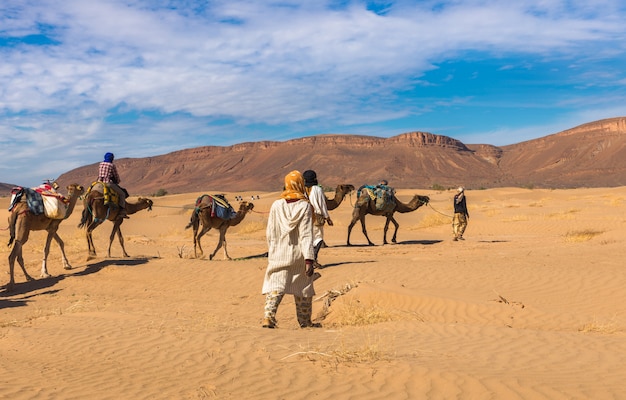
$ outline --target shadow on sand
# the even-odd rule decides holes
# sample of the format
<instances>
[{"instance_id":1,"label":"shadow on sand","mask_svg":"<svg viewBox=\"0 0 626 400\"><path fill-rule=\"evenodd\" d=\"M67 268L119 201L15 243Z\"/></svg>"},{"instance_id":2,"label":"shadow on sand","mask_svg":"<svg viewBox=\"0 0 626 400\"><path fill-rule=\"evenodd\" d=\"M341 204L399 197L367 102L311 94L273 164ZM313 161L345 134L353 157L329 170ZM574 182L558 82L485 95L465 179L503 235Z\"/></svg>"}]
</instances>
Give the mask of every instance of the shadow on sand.
<instances>
[{"instance_id":1,"label":"shadow on sand","mask_svg":"<svg viewBox=\"0 0 626 400\"><path fill-rule=\"evenodd\" d=\"M82 267L75 267L68 271L57 276L52 276L45 278L40 278L24 282L16 282L11 293L4 290L0 293L0 298L5 297L12 297L52 287L62 280L70 277L81 276L85 276L97 272L106 267L111 265L128 266L134 266L144 264L148 262L149 258L135 258L131 259L108 259L91 264L87 264L83 270L78 270ZM51 290L33 295L39 295L52 294L58 292L58 290ZM0 308L11 307L11 304L5 305L0 302ZM0 289L4 289L7 287L4 284ZM20 304L16 304L12 306L20 306Z\"/></svg>"},{"instance_id":2,"label":"shadow on sand","mask_svg":"<svg viewBox=\"0 0 626 400\"><path fill-rule=\"evenodd\" d=\"M123 266L135 266L145 264L149 261L150 258L144 257L137 257L135 258L113 259L108 259L96 262L92 264L87 264L83 271L80 271L70 275L75 276L84 276L89 275L95 273L108 266L114 265ZM157 257L151 257L153 259Z\"/></svg>"}]
</instances>

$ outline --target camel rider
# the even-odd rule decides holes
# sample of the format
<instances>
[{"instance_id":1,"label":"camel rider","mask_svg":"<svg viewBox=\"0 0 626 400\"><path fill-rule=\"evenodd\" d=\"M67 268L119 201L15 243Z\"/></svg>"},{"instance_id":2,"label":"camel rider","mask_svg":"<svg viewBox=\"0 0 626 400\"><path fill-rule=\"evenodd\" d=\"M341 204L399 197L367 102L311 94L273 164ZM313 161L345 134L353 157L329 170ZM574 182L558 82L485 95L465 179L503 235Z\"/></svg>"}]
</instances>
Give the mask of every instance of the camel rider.
<instances>
[{"instance_id":1,"label":"camel rider","mask_svg":"<svg viewBox=\"0 0 626 400\"><path fill-rule=\"evenodd\" d=\"M120 210L119 215L124 218L128 218L126 211L126 202L127 192L119 186L120 181L121 181L116 167L113 163L114 157L114 153L107 152L104 156L104 160L99 164L98 181L100 182L107 183L111 189L115 191L118 195L118 199Z\"/></svg>"},{"instance_id":2,"label":"camel rider","mask_svg":"<svg viewBox=\"0 0 626 400\"><path fill-rule=\"evenodd\" d=\"M304 182L308 198L314 212L313 219L313 235L314 257L314 266L317 268L323 268L318 262L318 254L321 247L326 247L324 240L324 223L327 222L329 226L334 225L329 215L327 207L326 200L322 187L318 184L316 172L312 170L308 170L303 173Z\"/></svg>"}]
</instances>

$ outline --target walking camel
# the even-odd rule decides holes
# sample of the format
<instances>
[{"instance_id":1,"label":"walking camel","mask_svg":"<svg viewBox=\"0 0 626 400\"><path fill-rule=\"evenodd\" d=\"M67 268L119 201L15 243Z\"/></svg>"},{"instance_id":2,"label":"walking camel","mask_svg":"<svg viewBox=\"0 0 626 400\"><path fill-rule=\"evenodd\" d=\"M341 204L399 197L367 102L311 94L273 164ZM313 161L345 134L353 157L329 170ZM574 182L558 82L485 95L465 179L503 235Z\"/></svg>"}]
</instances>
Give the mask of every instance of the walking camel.
<instances>
[{"instance_id":1,"label":"walking camel","mask_svg":"<svg viewBox=\"0 0 626 400\"><path fill-rule=\"evenodd\" d=\"M326 203L328 211L334 210L334 209L338 208L344 199L345 195L350 193L355 190L354 186L350 184L341 184L336 187L334 199L330 199L326 198Z\"/></svg>"},{"instance_id":2,"label":"walking camel","mask_svg":"<svg viewBox=\"0 0 626 400\"><path fill-rule=\"evenodd\" d=\"M382 210L377 210L375 202L365 191L361 195L357 200L353 212L351 221L348 227L347 244L350 247L350 235L353 227L357 221L361 221L362 231L371 247L374 243L369 238L366 230L365 217L367 214L383 216L387 218L384 228L384 244L389 244L386 239L389 223L393 222L395 229L391 242L396 243L397 232L399 227L398 223L393 216L395 212L404 213L415 211L421 206L429 203L429 196L415 195L410 202L405 204L399 201L394 194L393 199L396 204L392 211Z\"/></svg>"},{"instance_id":3,"label":"walking camel","mask_svg":"<svg viewBox=\"0 0 626 400\"><path fill-rule=\"evenodd\" d=\"M119 208L116 206L105 205L103 192L93 189L85 196L83 201L84 207L80 224L77 226L80 228L86 227L86 236L89 254L87 260L90 260L96 257L96 252L92 236L92 232L105 221L108 220L113 222L113 227L109 239L109 243L107 257L111 257L111 251L112 243L116 234L120 243L124 257L129 257L125 249L123 236L121 230L121 225L125 218L119 214ZM151 212L153 201L147 198L139 197L136 203L126 202L126 209L127 215L131 215L139 211L146 209Z\"/></svg>"},{"instance_id":4,"label":"walking camel","mask_svg":"<svg viewBox=\"0 0 626 400\"><path fill-rule=\"evenodd\" d=\"M25 268L22 253L22 247L28 240L31 231L46 230L47 234L40 278L46 278L50 276L47 269L47 259L49 252L52 239L57 242L61 251L64 269L68 270L72 268L66 256L64 249L64 243L57 233L59 226L64 219L52 219L45 216L45 214L35 215L30 212L28 205L24 200L14 206L9 217L9 221L10 239L8 245L14 244L12 250L8 258L10 274L10 280L6 287L6 291L11 291L14 286L14 266L16 258L22 270L26 279L29 281L34 280L27 272ZM72 213L78 199L84 192L84 188L80 185L76 184L72 184L67 187L67 197L69 201L65 217L66 220Z\"/></svg>"},{"instance_id":5,"label":"walking camel","mask_svg":"<svg viewBox=\"0 0 626 400\"><path fill-rule=\"evenodd\" d=\"M234 218L228 219L224 219L219 217L213 213L212 206L214 202L210 200L208 195L203 195L199 206L199 211L193 211L189 224L184 228L187 229L193 226L194 252L194 257L198 257L197 249L199 249L201 257L203 254L203 250L201 246L201 237L211 229L214 228L219 230L219 238L217 246L213 252L209 257L211 261L219 249L223 246L224 250L224 259L232 260L227 251L227 245L225 237L227 229L231 226L235 226L242 222L248 212L253 211L254 204L244 201L240 202L239 209ZM199 229L201 224L203 228Z\"/></svg>"}]
</instances>

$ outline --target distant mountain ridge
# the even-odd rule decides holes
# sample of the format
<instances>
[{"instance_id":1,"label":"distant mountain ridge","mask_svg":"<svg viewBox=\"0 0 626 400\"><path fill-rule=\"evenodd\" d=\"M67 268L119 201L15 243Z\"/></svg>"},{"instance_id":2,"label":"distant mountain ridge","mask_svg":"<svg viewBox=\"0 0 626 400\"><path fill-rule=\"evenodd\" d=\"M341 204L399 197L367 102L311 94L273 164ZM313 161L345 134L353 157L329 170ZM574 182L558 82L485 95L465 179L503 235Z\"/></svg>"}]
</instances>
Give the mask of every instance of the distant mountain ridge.
<instances>
[{"instance_id":1,"label":"distant mountain ridge","mask_svg":"<svg viewBox=\"0 0 626 400\"><path fill-rule=\"evenodd\" d=\"M585 187L613 187L626 185L626 116L592 122L555 134L511 145L499 147L487 144L466 144L450 137L424 132L410 132L387 138L357 135L319 135L280 142L274 141L247 142L228 146L205 146L177 151L153 157L116 159L116 163L125 187L134 195L149 195L163 189L169 193L208 192L278 191L282 188L283 177L291 170L316 169L321 184L330 188L345 182L357 186L374 183L381 179L387 179L392 186L399 188L420 188L465 186L473 189L510 186L562 188ZM89 184L97 175L97 162L64 173L58 180L63 187L71 183Z\"/></svg>"}]
</instances>

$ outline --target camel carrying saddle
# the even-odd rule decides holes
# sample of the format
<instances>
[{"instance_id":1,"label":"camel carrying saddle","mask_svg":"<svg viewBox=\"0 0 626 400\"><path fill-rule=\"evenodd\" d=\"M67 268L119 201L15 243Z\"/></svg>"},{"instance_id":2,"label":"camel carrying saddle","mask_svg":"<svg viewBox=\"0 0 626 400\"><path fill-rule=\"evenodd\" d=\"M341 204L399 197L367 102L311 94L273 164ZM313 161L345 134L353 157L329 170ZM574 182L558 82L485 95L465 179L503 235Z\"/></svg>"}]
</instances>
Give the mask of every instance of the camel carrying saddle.
<instances>
[{"instance_id":1,"label":"camel carrying saddle","mask_svg":"<svg viewBox=\"0 0 626 400\"><path fill-rule=\"evenodd\" d=\"M232 219L236 217L236 212L230 204L226 199L224 195L220 194L212 195L205 194L198 197L196 201L194 211L197 215L202 209L210 207L211 209L211 217L216 217L227 220L228 219Z\"/></svg>"}]
</instances>

